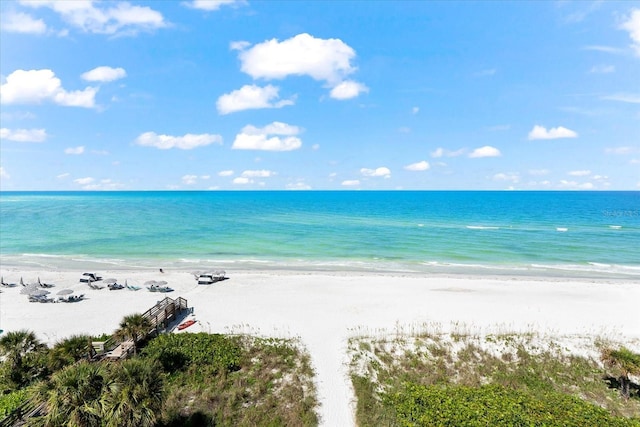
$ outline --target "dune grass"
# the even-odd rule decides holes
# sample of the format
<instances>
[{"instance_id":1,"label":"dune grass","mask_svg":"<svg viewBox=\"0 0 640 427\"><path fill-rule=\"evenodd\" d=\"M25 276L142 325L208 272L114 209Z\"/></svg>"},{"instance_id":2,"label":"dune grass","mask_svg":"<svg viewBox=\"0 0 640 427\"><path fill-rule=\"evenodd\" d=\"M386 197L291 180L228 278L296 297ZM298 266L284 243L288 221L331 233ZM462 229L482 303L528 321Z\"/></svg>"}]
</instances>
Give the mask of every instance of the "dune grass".
<instances>
[{"instance_id":1,"label":"dune grass","mask_svg":"<svg viewBox=\"0 0 640 427\"><path fill-rule=\"evenodd\" d=\"M295 340L257 338L250 336L234 336L199 334L168 334L151 341L143 351L143 357L159 360L164 366L167 373L162 414L159 426L227 426L248 425L317 426L317 401L310 359Z\"/></svg>"},{"instance_id":2,"label":"dune grass","mask_svg":"<svg viewBox=\"0 0 640 427\"><path fill-rule=\"evenodd\" d=\"M357 400L356 417L359 426L450 425L583 425L640 426L640 397L636 390L628 400L623 398L612 382L612 378L599 359L604 343L585 337L566 345L565 340L543 337L535 333L480 335L463 332L444 333L424 331L418 334L398 334L380 338L358 337L350 340L351 376Z\"/></svg>"}]
</instances>

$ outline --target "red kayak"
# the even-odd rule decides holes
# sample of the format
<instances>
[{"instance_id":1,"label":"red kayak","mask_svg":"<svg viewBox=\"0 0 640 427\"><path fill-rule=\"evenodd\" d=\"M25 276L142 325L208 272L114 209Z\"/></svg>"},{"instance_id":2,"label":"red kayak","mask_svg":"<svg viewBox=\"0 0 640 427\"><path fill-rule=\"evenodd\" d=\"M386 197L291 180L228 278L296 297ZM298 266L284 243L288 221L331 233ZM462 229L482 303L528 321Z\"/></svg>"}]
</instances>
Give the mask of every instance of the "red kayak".
<instances>
[{"instance_id":1,"label":"red kayak","mask_svg":"<svg viewBox=\"0 0 640 427\"><path fill-rule=\"evenodd\" d=\"M196 323L196 321L194 320L189 320L187 321L182 323L178 326L178 330L182 330L187 328L192 325Z\"/></svg>"}]
</instances>

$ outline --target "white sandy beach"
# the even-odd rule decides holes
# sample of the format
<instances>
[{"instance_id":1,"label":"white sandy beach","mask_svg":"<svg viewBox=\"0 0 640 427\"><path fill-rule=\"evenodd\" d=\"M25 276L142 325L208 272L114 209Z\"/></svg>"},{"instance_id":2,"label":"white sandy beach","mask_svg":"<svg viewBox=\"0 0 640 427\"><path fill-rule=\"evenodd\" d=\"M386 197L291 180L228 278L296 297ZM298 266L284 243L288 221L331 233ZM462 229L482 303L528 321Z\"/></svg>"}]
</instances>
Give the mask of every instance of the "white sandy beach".
<instances>
[{"instance_id":1,"label":"white sandy beach","mask_svg":"<svg viewBox=\"0 0 640 427\"><path fill-rule=\"evenodd\" d=\"M532 331L561 336L570 335L603 336L619 341L637 344L640 340L640 320L637 316L640 300L640 283L628 281L586 281L551 279L471 277L430 277L410 275L345 273L228 271L229 280L210 285L197 285L192 275L185 271L116 271L95 271L104 278L113 277L122 283L141 286L148 280L166 280L175 291L166 295L174 298L183 296L194 309L193 318L199 322L186 331L193 332L245 332L276 337L299 337L310 353L316 371L322 424L328 426L353 426L353 398L347 371L346 347L348 338L355 335L392 331L399 327L409 329L427 323L441 325L443 330L462 325L486 331ZM79 282L81 271L29 271L3 267L0 272L7 282L16 283L23 277L26 284L37 279L57 284L50 290L53 297L60 289L73 289L75 294L85 294L87 300L70 304L49 304L31 303L20 292L21 287L3 288L0 294L0 329L7 331L26 328L34 331L41 340L50 344L70 335L84 333L97 334L114 332L123 316L146 310L166 294L150 293L143 287L140 291L118 290L94 290Z\"/></svg>"}]
</instances>

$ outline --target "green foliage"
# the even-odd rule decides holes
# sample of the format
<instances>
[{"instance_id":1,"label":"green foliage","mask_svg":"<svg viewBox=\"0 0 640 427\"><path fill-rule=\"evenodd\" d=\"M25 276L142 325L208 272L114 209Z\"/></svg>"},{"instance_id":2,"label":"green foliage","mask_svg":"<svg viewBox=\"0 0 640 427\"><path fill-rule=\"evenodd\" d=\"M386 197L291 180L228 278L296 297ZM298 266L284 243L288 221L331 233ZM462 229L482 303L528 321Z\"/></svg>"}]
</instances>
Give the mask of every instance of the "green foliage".
<instances>
[{"instance_id":1,"label":"green foliage","mask_svg":"<svg viewBox=\"0 0 640 427\"><path fill-rule=\"evenodd\" d=\"M192 365L202 369L207 368L215 371L232 372L239 369L242 351L237 338L216 334L197 333L199 334L164 334L151 341L143 350L143 355L148 358L158 360L162 365L164 370L169 373L186 368Z\"/></svg>"},{"instance_id":2,"label":"green foliage","mask_svg":"<svg viewBox=\"0 0 640 427\"><path fill-rule=\"evenodd\" d=\"M83 362L69 366L53 374L49 382L43 385L39 391L40 396L47 404L47 414L45 418L46 424L50 426L74 425L81 426L100 426L102 418L100 400L107 381L105 366L101 364Z\"/></svg>"},{"instance_id":3,"label":"green foliage","mask_svg":"<svg viewBox=\"0 0 640 427\"><path fill-rule=\"evenodd\" d=\"M0 338L0 356L5 357L0 368L0 385L3 389L2 391L13 391L21 388L46 375L44 367L46 364L42 362L42 357L46 350L46 346L39 341L33 332L26 330L10 331Z\"/></svg>"},{"instance_id":4,"label":"green foliage","mask_svg":"<svg viewBox=\"0 0 640 427\"><path fill-rule=\"evenodd\" d=\"M614 379L610 383L604 382L602 366L594 360L572 355L552 340L544 341L537 335L510 334L502 336L473 337L460 335L455 337L416 337L411 343L399 349L395 340L373 340L365 338L351 341L353 360L352 381L357 398L356 417L358 424L363 426L398 425L394 415L389 417L389 411L393 411L393 401L389 398L404 391L405 383L454 390L458 387L467 387L472 390L479 390L487 384L537 397L540 405L560 405L559 396L575 399L579 397L585 405L584 412L590 414L593 408L601 407L611 417L633 417L630 425L639 425L640 399L637 393L620 397L613 388L621 383ZM432 425L468 425L462 422ZM482 425L515 425L490 422ZM366 352L367 346L360 344L366 340L369 344L370 352ZM606 425L610 424L586 423L585 425ZM532 425L546 425L541 422ZM635 358L625 356L627 360Z\"/></svg>"},{"instance_id":5,"label":"green foliage","mask_svg":"<svg viewBox=\"0 0 640 427\"><path fill-rule=\"evenodd\" d=\"M113 334L114 338L121 340L132 340L134 344L134 353L137 353L137 342L146 337L151 328L151 321L140 313L130 315L125 316L119 325L119 329Z\"/></svg>"},{"instance_id":6,"label":"green foliage","mask_svg":"<svg viewBox=\"0 0 640 427\"><path fill-rule=\"evenodd\" d=\"M595 405L587 403L577 398L556 392L547 392L539 395L529 391L513 390L497 385L488 385L477 387L453 386L426 386L414 384L406 384L405 389L384 397L385 402L396 410L398 426L465 426L469 427L495 425L565 427L599 426L622 427L639 426L640 422L610 415L607 411Z\"/></svg>"},{"instance_id":7,"label":"green foliage","mask_svg":"<svg viewBox=\"0 0 640 427\"><path fill-rule=\"evenodd\" d=\"M19 406L27 399L28 395L28 389L22 389L4 395L0 395L0 419L8 415Z\"/></svg>"},{"instance_id":8,"label":"green foliage","mask_svg":"<svg viewBox=\"0 0 640 427\"><path fill-rule=\"evenodd\" d=\"M309 357L296 348L293 342L286 340L186 333L162 336L150 342L144 350L145 359L158 358L166 365L183 367L171 373L165 386L166 398L160 426L235 426L242 425L287 426L313 426L319 423L315 411L317 404Z\"/></svg>"},{"instance_id":9,"label":"green foliage","mask_svg":"<svg viewBox=\"0 0 640 427\"><path fill-rule=\"evenodd\" d=\"M101 397L103 423L108 427L151 427L155 425L163 403L163 385L161 368L157 362L151 362L140 359L131 359L111 366L107 383Z\"/></svg>"},{"instance_id":10,"label":"green foliage","mask_svg":"<svg viewBox=\"0 0 640 427\"><path fill-rule=\"evenodd\" d=\"M54 372L74 363L84 358L88 358L92 346L91 341L91 337L87 335L74 335L57 343L48 351L48 366L51 371Z\"/></svg>"},{"instance_id":11,"label":"green foliage","mask_svg":"<svg viewBox=\"0 0 640 427\"><path fill-rule=\"evenodd\" d=\"M609 348L605 348L602 353L602 360L610 367L614 367L619 368L624 376L640 374L640 354L634 353L625 347L622 347L617 350Z\"/></svg>"}]
</instances>

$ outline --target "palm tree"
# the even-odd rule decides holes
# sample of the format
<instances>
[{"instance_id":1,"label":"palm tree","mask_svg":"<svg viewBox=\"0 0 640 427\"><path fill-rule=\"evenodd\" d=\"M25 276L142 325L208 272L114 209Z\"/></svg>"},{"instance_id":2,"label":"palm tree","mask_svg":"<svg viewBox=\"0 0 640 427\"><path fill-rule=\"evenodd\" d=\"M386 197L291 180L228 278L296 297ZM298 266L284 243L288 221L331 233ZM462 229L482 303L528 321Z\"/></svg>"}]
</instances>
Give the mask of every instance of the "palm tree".
<instances>
[{"instance_id":1,"label":"palm tree","mask_svg":"<svg viewBox=\"0 0 640 427\"><path fill-rule=\"evenodd\" d=\"M88 359L92 352L91 336L85 335L74 335L55 344L53 348L49 352L49 357L48 364L51 371L57 371L68 365L72 364L81 359L86 358Z\"/></svg>"},{"instance_id":2,"label":"palm tree","mask_svg":"<svg viewBox=\"0 0 640 427\"><path fill-rule=\"evenodd\" d=\"M102 406L104 417L103 421L107 427L150 427L155 425L162 405L163 380L161 375L162 370L158 362L150 362L145 360L131 359L118 364L114 364L110 382L103 395Z\"/></svg>"},{"instance_id":3,"label":"palm tree","mask_svg":"<svg viewBox=\"0 0 640 427\"><path fill-rule=\"evenodd\" d=\"M98 363L80 362L80 363L68 366L52 375L51 380L40 388L39 394L46 403L47 407L47 412L44 423L49 426L65 426L70 425L82 427L102 426L102 414L100 402L106 380L104 365Z\"/></svg>"},{"instance_id":4,"label":"palm tree","mask_svg":"<svg viewBox=\"0 0 640 427\"><path fill-rule=\"evenodd\" d=\"M11 381L20 386L28 382L26 378L29 372L35 366L30 366L28 362L31 357L45 349L47 347L39 341L34 332L26 330L10 331L0 339L0 355L5 357L5 363L9 363L10 372L9 376Z\"/></svg>"},{"instance_id":5,"label":"palm tree","mask_svg":"<svg viewBox=\"0 0 640 427\"><path fill-rule=\"evenodd\" d=\"M134 354L137 354L137 344L139 340L146 337L152 326L148 318L142 316L142 314L133 314L125 317L120 323L119 328L114 334L114 338L125 340L131 339L134 344Z\"/></svg>"},{"instance_id":6,"label":"palm tree","mask_svg":"<svg viewBox=\"0 0 640 427\"><path fill-rule=\"evenodd\" d=\"M640 354L634 353L622 346L619 350L614 350L610 348L605 348L602 352L601 358L607 367L615 369L619 375L618 379L620 386L620 394L627 400L630 396L630 380L629 375L640 375Z\"/></svg>"}]
</instances>

